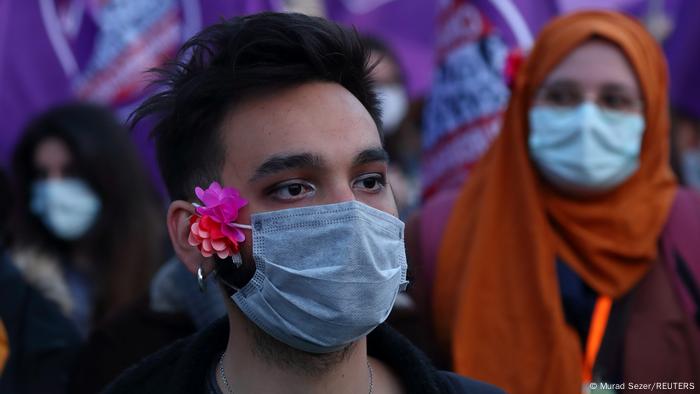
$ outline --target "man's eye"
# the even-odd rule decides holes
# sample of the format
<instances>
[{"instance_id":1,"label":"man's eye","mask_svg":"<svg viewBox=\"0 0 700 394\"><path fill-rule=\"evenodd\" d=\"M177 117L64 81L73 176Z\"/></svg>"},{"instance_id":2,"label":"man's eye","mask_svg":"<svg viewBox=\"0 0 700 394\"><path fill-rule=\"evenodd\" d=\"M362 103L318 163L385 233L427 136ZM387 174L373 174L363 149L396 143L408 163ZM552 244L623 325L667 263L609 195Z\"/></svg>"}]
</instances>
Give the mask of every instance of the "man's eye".
<instances>
[{"instance_id":1,"label":"man's eye","mask_svg":"<svg viewBox=\"0 0 700 394\"><path fill-rule=\"evenodd\" d=\"M271 196L279 200L292 201L304 198L315 193L315 188L311 184L299 182L293 182L280 185L274 188L270 193Z\"/></svg>"},{"instance_id":2,"label":"man's eye","mask_svg":"<svg viewBox=\"0 0 700 394\"><path fill-rule=\"evenodd\" d=\"M380 174L369 174L360 177L356 179L353 186L364 190L370 192L378 192L383 189L386 184L386 180L384 175Z\"/></svg>"}]
</instances>

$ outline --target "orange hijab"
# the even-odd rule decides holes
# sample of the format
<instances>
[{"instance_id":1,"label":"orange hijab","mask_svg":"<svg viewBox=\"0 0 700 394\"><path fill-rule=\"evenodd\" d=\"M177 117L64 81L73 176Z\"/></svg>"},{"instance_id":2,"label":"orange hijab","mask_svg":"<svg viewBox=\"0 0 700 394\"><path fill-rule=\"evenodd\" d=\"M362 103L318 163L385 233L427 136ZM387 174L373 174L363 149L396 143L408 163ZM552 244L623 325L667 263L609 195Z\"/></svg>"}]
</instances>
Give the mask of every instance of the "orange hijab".
<instances>
[{"instance_id":1,"label":"orange hijab","mask_svg":"<svg viewBox=\"0 0 700 394\"><path fill-rule=\"evenodd\" d=\"M496 384L513 393L578 393L581 389L582 350L576 331L565 323L554 261L558 255L597 293L617 298L629 291L645 274L657 257L657 243L675 194L676 182L669 165L667 79L666 65L660 48L639 23L616 12L588 11L557 18L542 30L527 61L520 70L505 117L501 134L477 168L457 199L447 227L439 255L434 297L435 328L443 344L451 347L454 371ZM575 48L593 37L604 38L620 47L637 74L644 100L646 126L638 171L622 185L604 196L588 199L570 199L556 192L540 180L527 150L528 111L535 93L550 71Z\"/></svg>"}]
</instances>

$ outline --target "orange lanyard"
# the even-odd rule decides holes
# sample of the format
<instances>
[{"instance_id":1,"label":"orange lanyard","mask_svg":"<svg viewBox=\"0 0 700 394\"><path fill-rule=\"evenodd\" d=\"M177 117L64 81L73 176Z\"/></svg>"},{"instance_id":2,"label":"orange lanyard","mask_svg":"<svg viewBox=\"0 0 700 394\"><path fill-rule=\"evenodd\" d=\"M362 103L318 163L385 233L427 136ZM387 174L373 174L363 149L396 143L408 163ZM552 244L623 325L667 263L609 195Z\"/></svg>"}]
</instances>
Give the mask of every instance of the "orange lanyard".
<instances>
[{"instance_id":1,"label":"orange lanyard","mask_svg":"<svg viewBox=\"0 0 700 394\"><path fill-rule=\"evenodd\" d=\"M596 360L606 329L612 305L612 299L608 296L599 296L596 302L593 312L587 340L583 363L582 375L583 384L586 385L591 382L594 364Z\"/></svg>"}]
</instances>

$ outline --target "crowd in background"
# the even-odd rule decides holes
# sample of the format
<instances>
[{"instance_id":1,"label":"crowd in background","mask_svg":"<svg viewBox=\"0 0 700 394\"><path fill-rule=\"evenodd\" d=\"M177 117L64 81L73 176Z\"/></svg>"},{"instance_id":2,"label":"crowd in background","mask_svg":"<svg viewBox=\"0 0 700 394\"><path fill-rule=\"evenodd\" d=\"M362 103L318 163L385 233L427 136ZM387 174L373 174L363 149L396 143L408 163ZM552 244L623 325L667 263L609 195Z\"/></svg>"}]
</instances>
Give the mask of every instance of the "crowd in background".
<instances>
[{"instance_id":1,"label":"crowd in background","mask_svg":"<svg viewBox=\"0 0 700 394\"><path fill-rule=\"evenodd\" d=\"M399 297L388 320L441 367L495 384L513 393L577 392L579 382L700 382L700 194L700 97L695 86L686 86L693 97L674 106L666 60L655 25L616 13L590 11L572 14L548 23L530 45L509 45L508 33L495 28L477 1L442 1L436 8L435 68L430 89L422 96L414 91L409 77L411 67L387 39L359 30L375 64L373 75L382 106L383 142L391 158L389 179L405 229L411 287ZM217 286L201 287L175 256L166 234L166 198L150 164L148 149L126 126L126 112L108 100L78 100L73 97L35 112L6 151L0 173L0 393L96 393L135 362L180 338L201 330L226 313ZM541 390L543 382L558 388Z\"/></svg>"}]
</instances>

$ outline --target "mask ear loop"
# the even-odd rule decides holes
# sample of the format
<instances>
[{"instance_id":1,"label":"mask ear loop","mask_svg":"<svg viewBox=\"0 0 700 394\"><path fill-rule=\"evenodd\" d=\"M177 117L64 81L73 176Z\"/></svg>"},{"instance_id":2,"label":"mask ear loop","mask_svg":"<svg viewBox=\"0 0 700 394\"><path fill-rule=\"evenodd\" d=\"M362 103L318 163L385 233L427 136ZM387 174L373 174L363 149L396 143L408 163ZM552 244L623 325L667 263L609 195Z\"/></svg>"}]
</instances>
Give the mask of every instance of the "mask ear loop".
<instances>
[{"instance_id":1,"label":"mask ear loop","mask_svg":"<svg viewBox=\"0 0 700 394\"><path fill-rule=\"evenodd\" d=\"M253 227L249 225L232 222L227 224L228 226L242 229L253 230ZM231 255L231 260L234 265L236 268L240 268L242 265L242 260L241 258L238 262L235 258L235 256L240 256L240 252L235 254Z\"/></svg>"}]
</instances>

